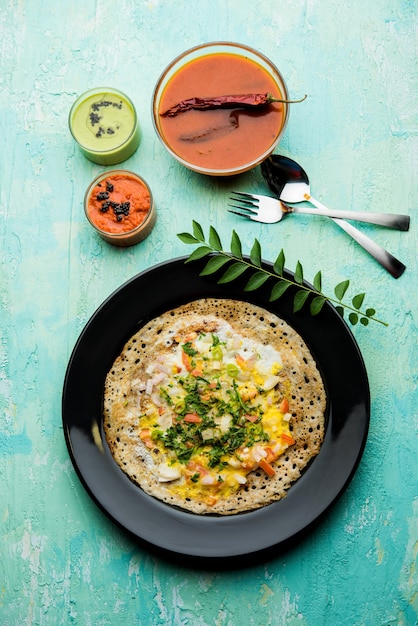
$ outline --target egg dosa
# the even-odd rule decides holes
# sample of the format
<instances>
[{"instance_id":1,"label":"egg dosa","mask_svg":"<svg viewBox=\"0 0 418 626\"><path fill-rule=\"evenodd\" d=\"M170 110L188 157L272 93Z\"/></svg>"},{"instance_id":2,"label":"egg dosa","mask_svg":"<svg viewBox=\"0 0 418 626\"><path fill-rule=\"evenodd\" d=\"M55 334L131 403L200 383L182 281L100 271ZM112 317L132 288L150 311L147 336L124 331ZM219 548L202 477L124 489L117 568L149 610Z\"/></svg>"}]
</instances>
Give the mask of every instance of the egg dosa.
<instances>
[{"instance_id":1,"label":"egg dosa","mask_svg":"<svg viewBox=\"0 0 418 626\"><path fill-rule=\"evenodd\" d=\"M325 430L326 395L323 381L315 361L302 337L278 316L256 305L236 300L208 298L194 301L168 311L145 324L125 345L106 377L104 392L104 431L112 456L126 475L148 494L166 503L194 513L229 515L256 509L283 498L313 458L319 453ZM212 336L226 352L225 327L235 344L252 346L255 357L265 353L266 362L270 353L278 355L279 361L276 389L264 391L259 373L253 385L261 397L252 406L256 417L248 416L249 404L244 404L240 425L245 418L259 421L261 435L254 445L265 456L262 439L269 439L262 427L264 410L278 415L281 421L278 438L288 422L291 437L283 433L281 438L288 441L270 464L274 470L269 474L261 468L265 459L260 457L260 466L245 475L243 458L250 448L245 441L236 453L221 459L216 469L220 485L203 485L210 479L210 463L195 463L186 478L175 473L177 467L190 467L193 459L179 462L172 449L165 449L163 443L168 441L167 432L161 425L160 413L164 417L171 409L173 424L177 424L175 403L168 397L173 383L159 389L155 372L156 363L162 369L175 362L174 355L179 346L193 346L188 338ZM210 436L226 438L223 417L219 416L203 446L211 459ZM280 396L289 404L288 413L281 413L277 407L261 408ZM236 487L226 488L235 467L239 467L234 474L243 483ZM179 375L183 386L192 375L199 382L197 371ZM203 419L195 413L186 413L185 421ZM238 389L243 397L242 388L234 381L234 390ZM208 382L200 370L202 385ZM150 371L154 377L150 387ZM204 429L205 438L210 429ZM154 396L156 407L152 406Z\"/></svg>"}]
</instances>

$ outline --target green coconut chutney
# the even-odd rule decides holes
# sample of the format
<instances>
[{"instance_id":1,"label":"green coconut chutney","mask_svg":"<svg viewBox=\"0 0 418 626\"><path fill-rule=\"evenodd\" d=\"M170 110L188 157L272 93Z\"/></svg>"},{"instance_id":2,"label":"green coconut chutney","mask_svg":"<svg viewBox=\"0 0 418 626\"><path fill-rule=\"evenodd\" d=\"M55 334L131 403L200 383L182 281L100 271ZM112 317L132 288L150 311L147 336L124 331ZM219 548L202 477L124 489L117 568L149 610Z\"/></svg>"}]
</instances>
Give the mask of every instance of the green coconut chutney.
<instances>
[{"instance_id":1,"label":"green coconut chutney","mask_svg":"<svg viewBox=\"0 0 418 626\"><path fill-rule=\"evenodd\" d=\"M137 149L139 142L139 133L135 109L131 101L121 92L114 90L99 90L95 89L88 92L79 97L71 109L69 122L72 135L87 158L100 164L112 164L120 162L128 158Z\"/></svg>"}]
</instances>

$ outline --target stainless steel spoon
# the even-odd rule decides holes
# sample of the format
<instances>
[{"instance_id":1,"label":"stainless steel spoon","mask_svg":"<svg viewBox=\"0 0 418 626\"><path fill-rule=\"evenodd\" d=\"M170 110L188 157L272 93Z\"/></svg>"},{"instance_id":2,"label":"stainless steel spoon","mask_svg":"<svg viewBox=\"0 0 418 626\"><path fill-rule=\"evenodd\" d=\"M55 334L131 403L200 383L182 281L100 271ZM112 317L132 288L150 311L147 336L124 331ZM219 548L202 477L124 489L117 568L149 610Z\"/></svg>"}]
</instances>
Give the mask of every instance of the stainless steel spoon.
<instances>
[{"instance_id":1,"label":"stainless steel spoon","mask_svg":"<svg viewBox=\"0 0 418 626\"><path fill-rule=\"evenodd\" d=\"M301 166L293 160L285 156L274 154L261 164L262 174L272 191L284 202L295 203L307 201L318 208L325 209L326 207L311 196L308 176ZM395 278L399 278L407 267L394 256L352 225L340 218L330 218L362 246L368 252ZM404 225L409 227L409 219L404 221ZM410 216L402 216L407 218Z\"/></svg>"}]
</instances>

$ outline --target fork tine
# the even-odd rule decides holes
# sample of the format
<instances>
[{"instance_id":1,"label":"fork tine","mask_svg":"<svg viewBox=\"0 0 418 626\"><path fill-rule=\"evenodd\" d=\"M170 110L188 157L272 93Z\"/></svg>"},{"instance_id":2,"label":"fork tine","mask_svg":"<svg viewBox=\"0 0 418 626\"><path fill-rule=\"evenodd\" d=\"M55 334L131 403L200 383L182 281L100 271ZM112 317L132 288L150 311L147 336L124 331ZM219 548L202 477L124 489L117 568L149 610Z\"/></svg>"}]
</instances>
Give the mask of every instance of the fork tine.
<instances>
[{"instance_id":1,"label":"fork tine","mask_svg":"<svg viewBox=\"0 0 418 626\"><path fill-rule=\"evenodd\" d=\"M227 211L234 214L244 218L253 220L254 219L254 213L241 211L231 210L233 209L227 209ZM232 206L234 205L229 205Z\"/></svg>"},{"instance_id":2,"label":"fork tine","mask_svg":"<svg viewBox=\"0 0 418 626\"><path fill-rule=\"evenodd\" d=\"M259 202L259 198L253 194L251 194L244 192L233 191L231 193L240 197L236 199L251 201L252 202Z\"/></svg>"},{"instance_id":3,"label":"fork tine","mask_svg":"<svg viewBox=\"0 0 418 626\"><path fill-rule=\"evenodd\" d=\"M233 201L238 202L242 204L251 206L257 208L259 204L259 200L251 195L243 192L234 192L234 191L230 194L234 194L229 197Z\"/></svg>"},{"instance_id":4,"label":"fork tine","mask_svg":"<svg viewBox=\"0 0 418 626\"><path fill-rule=\"evenodd\" d=\"M246 193L243 193L239 191L232 191L229 199L244 205L247 206L251 206L255 208L258 208L258 200L257 198L253 198L250 194Z\"/></svg>"},{"instance_id":5,"label":"fork tine","mask_svg":"<svg viewBox=\"0 0 418 626\"><path fill-rule=\"evenodd\" d=\"M259 207L259 200L250 194L244 192L240 192L232 191L229 199L233 202L227 205L233 208L228 210L229 212L234 213L242 217L249 219L257 220L257 218Z\"/></svg>"},{"instance_id":6,"label":"fork tine","mask_svg":"<svg viewBox=\"0 0 418 626\"><path fill-rule=\"evenodd\" d=\"M252 214L257 214L258 212L258 207L252 205L236 204L232 204L230 203L227 205L235 209L238 209L244 213L249 215Z\"/></svg>"}]
</instances>

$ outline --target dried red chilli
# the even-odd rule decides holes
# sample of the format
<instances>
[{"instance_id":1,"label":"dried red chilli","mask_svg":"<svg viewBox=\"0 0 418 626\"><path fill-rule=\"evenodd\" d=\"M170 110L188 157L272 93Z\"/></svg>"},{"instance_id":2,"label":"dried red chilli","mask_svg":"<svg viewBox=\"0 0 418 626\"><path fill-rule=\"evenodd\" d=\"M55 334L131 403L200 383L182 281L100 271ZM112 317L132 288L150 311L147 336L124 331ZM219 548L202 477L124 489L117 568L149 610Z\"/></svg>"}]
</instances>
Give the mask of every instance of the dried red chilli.
<instances>
[{"instance_id":1,"label":"dried red chilli","mask_svg":"<svg viewBox=\"0 0 418 626\"><path fill-rule=\"evenodd\" d=\"M286 103L296 103L301 102L306 99L306 95L302 98L298 100L289 100L277 98L268 93L263 93L259 94L229 95L206 98L195 97L183 100L159 115L166 117L170 117L175 116L179 113L194 109L195 110L202 110L222 108L253 108L265 106L275 102Z\"/></svg>"}]
</instances>

